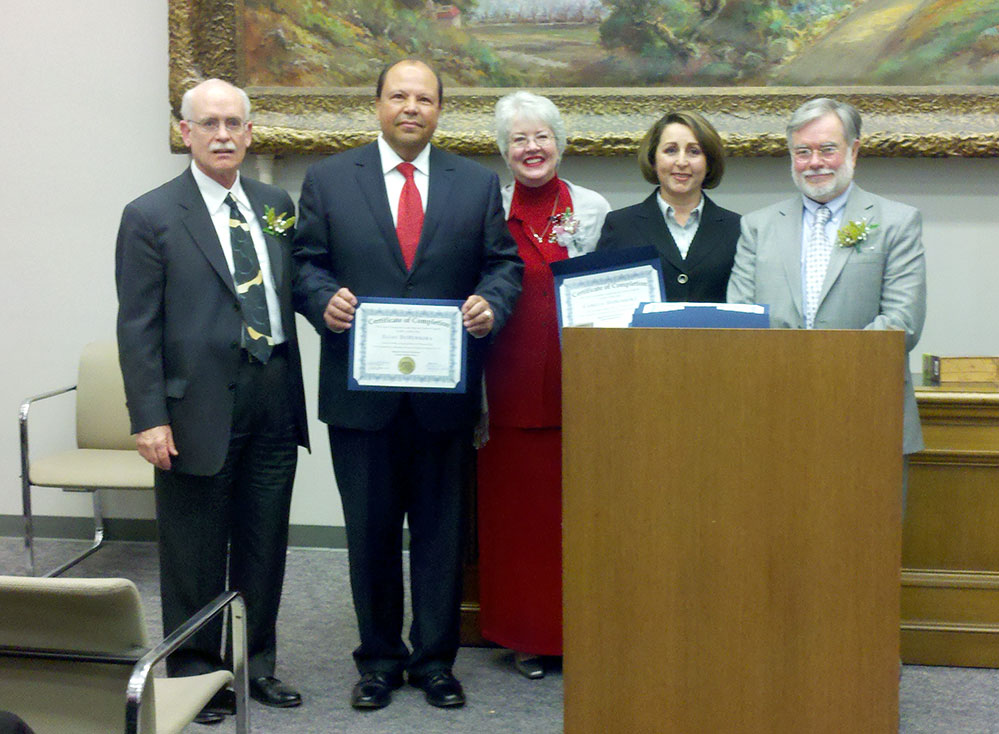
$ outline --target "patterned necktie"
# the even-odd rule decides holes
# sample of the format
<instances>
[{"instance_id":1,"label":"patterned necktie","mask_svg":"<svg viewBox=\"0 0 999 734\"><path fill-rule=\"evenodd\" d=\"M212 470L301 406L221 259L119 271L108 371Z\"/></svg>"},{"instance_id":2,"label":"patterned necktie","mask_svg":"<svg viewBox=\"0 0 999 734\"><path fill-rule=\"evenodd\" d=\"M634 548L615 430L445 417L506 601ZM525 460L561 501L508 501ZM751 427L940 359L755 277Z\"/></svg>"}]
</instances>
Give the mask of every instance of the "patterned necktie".
<instances>
[{"instance_id":1,"label":"patterned necktie","mask_svg":"<svg viewBox=\"0 0 999 734\"><path fill-rule=\"evenodd\" d=\"M816 212L806 254L805 273L805 312L806 328L812 329L819 304L819 299L831 255L831 244L825 232L825 225L829 220L831 213L828 207L820 206Z\"/></svg>"},{"instance_id":2,"label":"patterned necktie","mask_svg":"<svg viewBox=\"0 0 999 734\"><path fill-rule=\"evenodd\" d=\"M419 242L424 216L421 197L414 179L415 166L407 161L399 164L397 168L406 178L400 195L397 216L396 231L402 253L407 269L411 269Z\"/></svg>"},{"instance_id":3,"label":"patterned necktie","mask_svg":"<svg viewBox=\"0 0 999 734\"><path fill-rule=\"evenodd\" d=\"M267 363L273 349L273 341L262 273L247 223L230 193L225 200L230 209L229 229L234 268L234 280L243 318L243 345L247 352L262 363Z\"/></svg>"}]
</instances>

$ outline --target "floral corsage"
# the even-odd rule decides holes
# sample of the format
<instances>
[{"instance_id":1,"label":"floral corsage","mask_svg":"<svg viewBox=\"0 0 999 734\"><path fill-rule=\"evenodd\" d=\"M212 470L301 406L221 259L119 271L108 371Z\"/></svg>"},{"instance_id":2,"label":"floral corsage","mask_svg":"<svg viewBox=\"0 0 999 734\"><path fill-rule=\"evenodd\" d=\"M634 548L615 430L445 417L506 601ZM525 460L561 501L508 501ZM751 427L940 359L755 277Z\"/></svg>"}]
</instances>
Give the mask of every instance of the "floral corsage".
<instances>
[{"instance_id":1,"label":"floral corsage","mask_svg":"<svg viewBox=\"0 0 999 734\"><path fill-rule=\"evenodd\" d=\"M877 228L878 224L870 224L866 218L861 220L851 220L840 228L837 233L837 244L841 247L855 247L859 250L861 244L867 240L871 230Z\"/></svg>"},{"instance_id":2,"label":"floral corsage","mask_svg":"<svg viewBox=\"0 0 999 734\"><path fill-rule=\"evenodd\" d=\"M577 232L579 225L579 221L570 206L563 212L552 217L552 226L551 230L550 241L557 242L560 246L567 247L573 240L573 235Z\"/></svg>"},{"instance_id":3,"label":"floral corsage","mask_svg":"<svg viewBox=\"0 0 999 734\"><path fill-rule=\"evenodd\" d=\"M285 236L294 225L296 218L295 216L288 217L286 212L277 215L273 206L265 205L264 210L265 220L265 224L262 229L265 234L277 236Z\"/></svg>"}]
</instances>

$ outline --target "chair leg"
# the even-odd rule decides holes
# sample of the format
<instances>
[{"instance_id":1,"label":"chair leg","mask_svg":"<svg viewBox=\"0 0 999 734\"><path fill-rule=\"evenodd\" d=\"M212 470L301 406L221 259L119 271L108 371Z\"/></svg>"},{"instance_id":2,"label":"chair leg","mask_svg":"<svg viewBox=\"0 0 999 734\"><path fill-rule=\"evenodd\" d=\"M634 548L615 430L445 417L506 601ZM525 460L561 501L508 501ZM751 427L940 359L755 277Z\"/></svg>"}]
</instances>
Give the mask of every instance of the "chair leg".
<instances>
[{"instance_id":1,"label":"chair leg","mask_svg":"<svg viewBox=\"0 0 999 734\"><path fill-rule=\"evenodd\" d=\"M63 572L76 565L102 547L105 533L103 520L103 516L101 492L98 488L92 491L92 496L94 515L94 535L91 547L86 550L55 569L43 575L46 577L53 577L61 575Z\"/></svg>"},{"instance_id":2,"label":"chair leg","mask_svg":"<svg viewBox=\"0 0 999 734\"><path fill-rule=\"evenodd\" d=\"M230 606L228 618L229 626L229 644L231 648L234 680L233 685L237 701L236 708L235 724L236 734L247 734L250 730L248 703L248 683L246 625L246 609L242 598L236 598Z\"/></svg>"},{"instance_id":3,"label":"chair leg","mask_svg":"<svg viewBox=\"0 0 999 734\"><path fill-rule=\"evenodd\" d=\"M25 470L22 474L22 504L23 510L24 544L26 559L27 570L30 576L35 576L34 542L33 519L31 505L31 486Z\"/></svg>"}]
</instances>

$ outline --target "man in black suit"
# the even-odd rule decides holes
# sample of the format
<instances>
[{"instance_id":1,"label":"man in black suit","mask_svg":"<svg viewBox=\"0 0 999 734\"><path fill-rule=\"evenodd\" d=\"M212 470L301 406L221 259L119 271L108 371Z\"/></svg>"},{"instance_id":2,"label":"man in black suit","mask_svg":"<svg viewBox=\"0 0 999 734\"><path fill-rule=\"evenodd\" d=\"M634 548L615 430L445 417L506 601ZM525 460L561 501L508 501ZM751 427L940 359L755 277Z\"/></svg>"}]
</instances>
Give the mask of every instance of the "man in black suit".
<instances>
[{"instance_id":1,"label":"man in black suit","mask_svg":"<svg viewBox=\"0 0 999 734\"><path fill-rule=\"evenodd\" d=\"M228 586L242 593L247 604L249 693L258 701L274 707L299 706L301 695L275 678L276 622L285 566L289 511L299 445L308 445L304 399L291 296L292 266L290 255L293 204L284 190L239 176L239 168L251 139L249 100L242 90L215 78L199 84L184 94L180 129L194 161L183 174L125 206L116 247L119 353L131 421L140 453L154 465L164 627L166 635ZM222 667L220 624L199 635L166 662L169 676L193 675ZM233 692L224 690L199 714L198 722L213 723L234 710Z\"/></svg>"},{"instance_id":2,"label":"man in black suit","mask_svg":"<svg viewBox=\"0 0 999 734\"><path fill-rule=\"evenodd\" d=\"M328 424L333 465L345 513L352 589L361 639L354 655L361 677L350 698L355 708L370 709L385 707L407 670L411 684L423 689L430 704L443 707L463 705L465 693L451 671L459 643L461 487L464 468L471 455L471 432L481 410L480 376L487 335L499 328L509 316L519 292L523 266L505 223L497 176L479 165L430 145L441 108L442 88L438 76L422 62L407 59L384 70L377 84L375 107L382 133L374 143L325 159L309 168L303 186L294 251L299 270L295 286L296 306L321 333L319 417ZM348 391L349 334L359 297L462 299L463 326L475 339L469 339L466 394L371 391ZM402 640L403 598L401 556L403 519L408 516L413 617L410 651ZM423 225L410 229L407 196Z\"/></svg>"}]
</instances>

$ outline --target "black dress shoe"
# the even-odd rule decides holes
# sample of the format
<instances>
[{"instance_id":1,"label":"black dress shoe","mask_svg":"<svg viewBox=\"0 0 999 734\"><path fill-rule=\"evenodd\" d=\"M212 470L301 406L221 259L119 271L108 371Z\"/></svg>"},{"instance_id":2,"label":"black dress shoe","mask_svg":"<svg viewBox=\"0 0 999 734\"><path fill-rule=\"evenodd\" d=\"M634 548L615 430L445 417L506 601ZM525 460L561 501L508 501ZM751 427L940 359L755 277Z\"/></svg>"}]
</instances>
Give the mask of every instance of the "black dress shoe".
<instances>
[{"instance_id":1,"label":"black dress shoe","mask_svg":"<svg viewBox=\"0 0 999 734\"><path fill-rule=\"evenodd\" d=\"M249 680L249 694L251 698L267 706L278 708L289 708L301 705L302 699L299 693L273 676L265 676Z\"/></svg>"},{"instance_id":2,"label":"black dress shoe","mask_svg":"<svg viewBox=\"0 0 999 734\"><path fill-rule=\"evenodd\" d=\"M225 717L223 714L213 711L208 710L207 707L201 710L193 719L194 723L205 725L212 725L221 723Z\"/></svg>"},{"instance_id":3,"label":"black dress shoe","mask_svg":"<svg viewBox=\"0 0 999 734\"><path fill-rule=\"evenodd\" d=\"M351 694L351 706L356 709L382 709L390 703L392 691L401 687L403 683L402 675L376 671L363 673L358 683L354 687Z\"/></svg>"},{"instance_id":4,"label":"black dress shoe","mask_svg":"<svg viewBox=\"0 0 999 734\"><path fill-rule=\"evenodd\" d=\"M209 701L195 717L193 722L207 725L220 723L226 715L234 715L236 708L236 700L235 693L232 689L224 688L216 692Z\"/></svg>"},{"instance_id":5,"label":"black dress shoe","mask_svg":"<svg viewBox=\"0 0 999 734\"><path fill-rule=\"evenodd\" d=\"M409 679L410 684L424 691L427 702L434 706L443 708L458 707L465 705L465 698L461 684L454 676L451 671L446 669L429 673L425 675L418 675L410 674Z\"/></svg>"}]
</instances>

